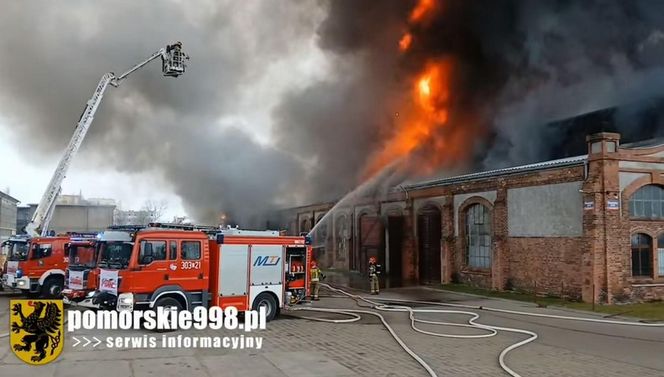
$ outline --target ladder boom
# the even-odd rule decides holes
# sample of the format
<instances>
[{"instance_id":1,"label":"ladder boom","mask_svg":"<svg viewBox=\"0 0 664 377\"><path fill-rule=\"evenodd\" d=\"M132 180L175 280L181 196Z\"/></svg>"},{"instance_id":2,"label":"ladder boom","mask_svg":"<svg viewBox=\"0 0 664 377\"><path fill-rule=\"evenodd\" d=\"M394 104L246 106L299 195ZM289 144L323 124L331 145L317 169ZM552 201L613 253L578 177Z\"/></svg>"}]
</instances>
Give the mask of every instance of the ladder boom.
<instances>
[{"instance_id":1,"label":"ladder boom","mask_svg":"<svg viewBox=\"0 0 664 377\"><path fill-rule=\"evenodd\" d=\"M80 147L86 135L105 92L109 84L116 87L129 75L158 57L162 57L162 71L165 76L177 77L185 71L184 59L189 59L181 50L181 43L177 42L159 50L143 61L119 76L112 73L108 73L102 76L92 96L88 101L76 127L73 135L63 154L30 222L26 227L26 231L30 236L47 235L50 222L61 190L61 186L73 159Z\"/></svg>"},{"instance_id":2,"label":"ladder boom","mask_svg":"<svg viewBox=\"0 0 664 377\"><path fill-rule=\"evenodd\" d=\"M63 155L60 160L44 194L41 199L31 221L26 227L26 232L33 236L41 235L45 236L48 231L48 221L51 217L63 181L74 156L79 149L93 119L100 102L108 85L115 76L111 73L106 73L100 80L92 96L88 101L85 109L67 146Z\"/></svg>"}]
</instances>

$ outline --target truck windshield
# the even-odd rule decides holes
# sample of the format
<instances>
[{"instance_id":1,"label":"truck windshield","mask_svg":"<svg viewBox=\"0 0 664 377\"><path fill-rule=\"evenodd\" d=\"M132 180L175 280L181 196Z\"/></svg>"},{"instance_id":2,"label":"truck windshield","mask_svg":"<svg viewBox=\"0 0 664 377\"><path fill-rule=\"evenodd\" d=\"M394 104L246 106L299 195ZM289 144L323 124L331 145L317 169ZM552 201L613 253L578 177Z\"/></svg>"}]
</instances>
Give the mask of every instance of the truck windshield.
<instances>
[{"instance_id":1,"label":"truck windshield","mask_svg":"<svg viewBox=\"0 0 664 377\"><path fill-rule=\"evenodd\" d=\"M96 248L92 245L70 245L68 254L69 258L70 267L85 267L94 268L96 264Z\"/></svg>"},{"instance_id":2,"label":"truck windshield","mask_svg":"<svg viewBox=\"0 0 664 377\"><path fill-rule=\"evenodd\" d=\"M23 261L27 260L28 256L28 252L29 250L27 242L7 242L8 250L8 255L7 259L10 261Z\"/></svg>"},{"instance_id":3,"label":"truck windshield","mask_svg":"<svg viewBox=\"0 0 664 377\"><path fill-rule=\"evenodd\" d=\"M128 267L129 261L132 251L133 243L127 242L102 242L99 247L100 249L100 256L98 266L102 268L124 269Z\"/></svg>"}]
</instances>

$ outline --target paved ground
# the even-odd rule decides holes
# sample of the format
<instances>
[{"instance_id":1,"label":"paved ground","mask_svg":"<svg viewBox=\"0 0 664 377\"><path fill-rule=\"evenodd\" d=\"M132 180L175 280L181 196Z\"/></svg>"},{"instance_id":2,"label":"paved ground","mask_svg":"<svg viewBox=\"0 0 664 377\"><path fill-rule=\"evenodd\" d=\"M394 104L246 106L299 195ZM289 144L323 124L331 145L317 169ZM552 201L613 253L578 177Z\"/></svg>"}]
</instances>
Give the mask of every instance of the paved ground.
<instances>
[{"instance_id":1,"label":"paved ground","mask_svg":"<svg viewBox=\"0 0 664 377\"><path fill-rule=\"evenodd\" d=\"M251 334L265 338L262 350L188 349L107 349L103 344L96 348L72 347L73 341L68 334L64 352L54 363L38 368L40 376L137 376L298 376L427 376L426 372L400 348L376 318L367 316L357 323L343 324L312 322L294 317L315 314L296 312L269 323L266 330ZM482 312L479 322L492 325L524 328L538 333L539 339L509 354L507 360L509 366L523 376L664 376L664 328L647 328L585 323ZM406 313L382 313L405 342L442 376L505 376L496 359L503 348L526 337L501 331L496 337L481 339L454 339L429 336L411 331ZM476 297L421 288L403 288L381 293L381 297L418 299L479 305L551 314L580 315L575 312L538 308L527 303L481 299ZM10 351L7 338L1 338L5 345L0 347L0 376L17 375L24 372L31 376L35 370L23 364ZM346 298L325 297L314 306L356 308L355 302ZM244 332L190 330L171 333L167 335L240 335ZM74 334L96 336L153 334L139 331L119 332L82 330ZM462 323L466 318L458 315L420 314L423 319L452 321ZM442 328L431 325L420 325L425 330L453 333L478 333L473 329ZM8 295L0 296L0 323L8 323ZM7 325L2 326L0 333L6 333Z\"/></svg>"}]
</instances>

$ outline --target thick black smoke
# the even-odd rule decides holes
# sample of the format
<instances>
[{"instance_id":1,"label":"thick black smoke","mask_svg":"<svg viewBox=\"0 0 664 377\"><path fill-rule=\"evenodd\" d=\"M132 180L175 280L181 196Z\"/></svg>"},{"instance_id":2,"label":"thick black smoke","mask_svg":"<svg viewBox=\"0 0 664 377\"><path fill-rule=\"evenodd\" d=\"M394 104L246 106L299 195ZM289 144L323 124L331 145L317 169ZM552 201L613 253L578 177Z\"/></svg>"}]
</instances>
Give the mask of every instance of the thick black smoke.
<instances>
[{"instance_id":1,"label":"thick black smoke","mask_svg":"<svg viewBox=\"0 0 664 377\"><path fill-rule=\"evenodd\" d=\"M178 79L162 78L159 63L153 63L132 75L118 89L109 87L77 161L87 161L96 168L129 172L154 172L167 177L192 217L199 221L214 222L223 210L235 220L246 223L260 210L290 199L286 185L302 175L300 165L291 155L255 141L256 127L236 120L243 110L250 114L255 110L247 105L247 98L259 97L255 83L264 79L269 65L277 64L311 41L316 24L318 5L300 1L243 3L233 1L163 2L155 3L128 1L100 2L74 1L60 2L6 2L0 15L0 30L0 115L12 132L2 132L25 146L23 156L37 163L58 158L69 139L83 107L103 73L110 71L121 72L167 44L180 40L191 59L187 73Z\"/></svg>"},{"instance_id":2,"label":"thick black smoke","mask_svg":"<svg viewBox=\"0 0 664 377\"><path fill-rule=\"evenodd\" d=\"M326 192L332 196L351 188L366 161L394 131L391 118L410 89L408 82L423 69L427 61L451 58L454 67L451 85L451 121L436 138L455 137L471 127L476 137L462 142L475 158L465 169L492 168L556 157L558 141L565 139L570 129L551 127L552 122L612 106L629 104L630 113L616 111L614 129L633 135L640 102L650 107L649 99L664 95L664 31L664 3L651 1L477 1L447 0L438 2L434 10L419 23L409 23L408 16L417 1L357 2L331 1L327 18L318 29L321 47L331 52L339 62L335 77L288 96L277 112L278 126L287 136L287 145L308 144L313 146L304 156L320 164L312 184L335 189ZM408 30L414 36L408 53L400 54L396 47L400 36ZM649 132L641 135L645 138L664 130L664 116L649 123ZM431 153L426 147L417 154L426 156Z\"/></svg>"},{"instance_id":3,"label":"thick black smoke","mask_svg":"<svg viewBox=\"0 0 664 377\"><path fill-rule=\"evenodd\" d=\"M442 1L418 24L407 20L417 1L289 1L275 2L198 1L146 3L129 1L103 2L13 2L4 4L0 19L0 113L16 138L29 141L27 157L37 161L58 156L71 134L82 107L102 73L127 67L166 43L181 39L192 58L187 75L174 80L162 78L154 65L134 75L118 89L110 88L95 121L81 157L100 167L129 172L157 171L167 177L192 217L212 223L222 210L245 225L269 208L337 198L359 184L367 162L395 133L395 116L408 101L413 79L430 60L447 59L453 62L449 124L435 138L455 138L472 128L474 139L457 141L475 157L466 168L488 168L546 158L553 152L550 141L562 137L565 131L547 126L549 122L616 105L644 101L664 94L664 3L653 1ZM328 66L325 77L294 79L290 91L261 96L254 87L260 81L263 88L296 71L270 71L273 66L311 49L313 42L323 54L324 64L305 54L301 59ZM270 130L237 121L238 115L271 114ZM405 54L398 51L397 43L406 30L413 34L413 44ZM634 125L629 113L615 115L620 127ZM430 151L423 147L416 155L426 158ZM649 126L655 130L663 128L658 122Z\"/></svg>"}]
</instances>

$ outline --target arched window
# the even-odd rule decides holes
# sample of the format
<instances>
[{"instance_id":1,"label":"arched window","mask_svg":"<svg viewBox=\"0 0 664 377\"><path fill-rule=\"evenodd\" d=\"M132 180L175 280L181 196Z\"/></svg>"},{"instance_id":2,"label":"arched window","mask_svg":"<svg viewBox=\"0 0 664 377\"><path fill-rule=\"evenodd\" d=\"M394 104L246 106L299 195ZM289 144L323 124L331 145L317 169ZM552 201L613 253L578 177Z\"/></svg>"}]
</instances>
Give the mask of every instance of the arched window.
<instances>
[{"instance_id":1,"label":"arched window","mask_svg":"<svg viewBox=\"0 0 664 377\"><path fill-rule=\"evenodd\" d=\"M629 206L630 216L635 218L654 219L664 219L664 188L656 185L647 185L640 188L633 194L629 200Z\"/></svg>"},{"instance_id":2,"label":"arched window","mask_svg":"<svg viewBox=\"0 0 664 377\"><path fill-rule=\"evenodd\" d=\"M632 260L632 276L652 276L652 239L649 235L641 233L632 234L631 240Z\"/></svg>"},{"instance_id":3,"label":"arched window","mask_svg":"<svg viewBox=\"0 0 664 377\"><path fill-rule=\"evenodd\" d=\"M485 206L480 204L474 204L467 209L466 216L466 227L467 263L469 267L480 268L491 268L491 222L489 209Z\"/></svg>"}]
</instances>

